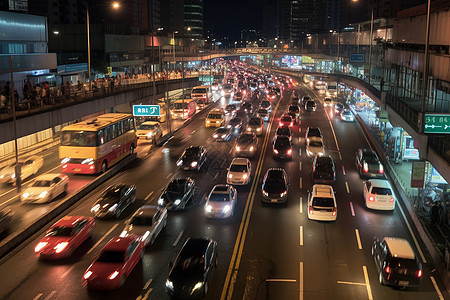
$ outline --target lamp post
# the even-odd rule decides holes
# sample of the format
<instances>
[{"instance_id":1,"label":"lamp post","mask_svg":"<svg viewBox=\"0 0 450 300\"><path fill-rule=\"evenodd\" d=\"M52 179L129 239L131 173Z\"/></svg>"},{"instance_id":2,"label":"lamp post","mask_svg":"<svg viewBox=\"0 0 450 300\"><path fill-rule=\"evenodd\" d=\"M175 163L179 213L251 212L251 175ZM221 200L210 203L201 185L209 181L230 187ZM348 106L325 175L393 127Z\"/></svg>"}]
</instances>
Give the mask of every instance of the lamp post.
<instances>
[{"instance_id":1,"label":"lamp post","mask_svg":"<svg viewBox=\"0 0 450 300\"><path fill-rule=\"evenodd\" d=\"M87 35L87 40L88 60L88 68L89 86L89 92L93 91L92 90L91 71L91 65L90 36L90 27L89 10L102 5L100 4L101 5L96 5L91 7L87 7L86 10L86 15ZM118 2L113 2L112 4L112 8L117 9L121 6L120 5Z\"/></svg>"}]
</instances>

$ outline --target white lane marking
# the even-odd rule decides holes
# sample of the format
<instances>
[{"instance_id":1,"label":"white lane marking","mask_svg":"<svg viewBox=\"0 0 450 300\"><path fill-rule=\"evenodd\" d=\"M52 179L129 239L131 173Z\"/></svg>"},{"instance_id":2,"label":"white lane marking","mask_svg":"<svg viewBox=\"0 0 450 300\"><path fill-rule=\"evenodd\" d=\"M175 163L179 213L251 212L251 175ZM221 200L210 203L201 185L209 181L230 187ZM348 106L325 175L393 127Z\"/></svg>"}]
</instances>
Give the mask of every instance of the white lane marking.
<instances>
[{"instance_id":1,"label":"white lane marking","mask_svg":"<svg viewBox=\"0 0 450 300\"><path fill-rule=\"evenodd\" d=\"M342 170L344 177L346 174L345 169L343 164L342 166Z\"/></svg>"},{"instance_id":2,"label":"white lane marking","mask_svg":"<svg viewBox=\"0 0 450 300\"><path fill-rule=\"evenodd\" d=\"M41 295L42 296L44 295L42 293L38 293L40 294L36 295L35 299L34 297L33 300L37 300L40 299Z\"/></svg>"},{"instance_id":3,"label":"white lane marking","mask_svg":"<svg viewBox=\"0 0 450 300\"><path fill-rule=\"evenodd\" d=\"M173 172L169 173L166 177L166 179L167 179L172 176Z\"/></svg>"},{"instance_id":4,"label":"white lane marking","mask_svg":"<svg viewBox=\"0 0 450 300\"><path fill-rule=\"evenodd\" d=\"M338 152L340 160L342 160L342 157L340 151Z\"/></svg>"},{"instance_id":5,"label":"white lane marking","mask_svg":"<svg viewBox=\"0 0 450 300\"><path fill-rule=\"evenodd\" d=\"M150 192L144 199L144 201L146 201L153 195L154 191Z\"/></svg>"},{"instance_id":6,"label":"white lane marking","mask_svg":"<svg viewBox=\"0 0 450 300\"><path fill-rule=\"evenodd\" d=\"M367 284L363 283L354 282L342 281L337 281L337 283L342 284L357 285L364 286Z\"/></svg>"},{"instance_id":7,"label":"white lane marking","mask_svg":"<svg viewBox=\"0 0 450 300\"><path fill-rule=\"evenodd\" d=\"M53 291L43 300L48 300L52 298L56 293L55 289L54 291Z\"/></svg>"},{"instance_id":8,"label":"white lane marking","mask_svg":"<svg viewBox=\"0 0 450 300\"><path fill-rule=\"evenodd\" d=\"M299 170L301 173L302 169L302 162L299 162Z\"/></svg>"},{"instance_id":9,"label":"white lane marking","mask_svg":"<svg viewBox=\"0 0 450 300\"><path fill-rule=\"evenodd\" d=\"M300 213L304 213L303 212L302 197L300 197L300 208L299 209Z\"/></svg>"},{"instance_id":10,"label":"white lane marking","mask_svg":"<svg viewBox=\"0 0 450 300\"><path fill-rule=\"evenodd\" d=\"M75 265L72 265L69 269L60 276L61 279L67 276L75 267Z\"/></svg>"},{"instance_id":11,"label":"white lane marking","mask_svg":"<svg viewBox=\"0 0 450 300\"><path fill-rule=\"evenodd\" d=\"M303 295L304 297L303 292L303 262L300 262L300 272L299 283L300 281L299 290L299 300L303 300Z\"/></svg>"},{"instance_id":12,"label":"white lane marking","mask_svg":"<svg viewBox=\"0 0 450 300\"><path fill-rule=\"evenodd\" d=\"M300 177L299 184L300 189L302 189L302 177Z\"/></svg>"},{"instance_id":13,"label":"white lane marking","mask_svg":"<svg viewBox=\"0 0 450 300\"><path fill-rule=\"evenodd\" d=\"M105 239L119 224L120 223L116 223L98 242L86 253L89 254Z\"/></svg>"},{"instance_id":14,"label":"white lane marking","mask_svg":"<svg viewBox=\"0 0 450 300\"><path fill-rule=\"evenodd\" d=\"M363 269L365 281L368 295L368 300L373 300L373 298L370 285L367 269L367 267L365 266L363 266Z\"/></svg>"},{"instance_id":15,"label":"white lane marking","mask_svg":"<svg viewBox=\"0 0 450 300\"><path fill-rule=\"evenodd\" d=\"M400 204L398 206L400 209L400 211L411 235L421 257L422 262L426 264L427 262L427 261L418 242L406 217Z\"/></svg>"},{"instance_id":16,"label":"white lane marking","mask_svg":"<svg viewBox=\"0 0 450 300\"><path fill-rule=\"evenodd\" d=\"M264 281L269 282L292 282L294 283L298 281L294 279L267 279Z\"/></svg>"},{"instance_id":17,"label":"white lane marking","mask_svg":"<svg viewBox=\"0 0 450 300\"><path fill-rule=\"evenodd\" d=\"M213 181L215 181L219 174L217 172L213 179Z\"/></svg>"},{"instance_id":18,"label":"white lane marking","mask_svg":"<svg viewBox=\"0 0 450 300\"><path fill-rule=\"evenodd\" d=\"M184 232L184 230L182 230L179 234L176 239L172 245L174 247L177 245L182 236Z\"/></svg>"},{"instance_id":19,"label":"white lane marking","mask_svg":"<svg viewBox=\"0 0 450 300\"><path fill-rule=\"evenodd\" d=\"M299 156L301 156L302 150L303 149L299 148Z\"/></svg>"},{"instance_id":20,"label":"white lane marking","mask_svg":"<svg viewBox=\"0 0 450 300\"><path fill-rule=\"evenodd\" d=\"M357 241L358 247L361 251L362 250L362 246L360 238L359 231L358 229L355 229L355 233Z\"/></svg>"},{"instance_id":21,"label":"white lane marking","mask_svg":"<svg viewBox=\"0 0 450 300\"><path fill-rule=\"evenodd\" d=\"M300 226L300 246L303 246L303 226Z\"/></svg>"},{"instance_id":22,"label":"white lane marking","mask_svg":"<svg viewBox=\"0 0 450 300\"><path fill-rule=\"evenodd\" d=\"M149 279L146 283L143 288L145 290L148 288L152 281L152 279Z\"/></svg>"},{"instance_id":23,"label":"white lane marking","mask_svg":"<svg viewBox=\"0 0 450 300\"><path fill-rule=\"evenodd\" d=\"M300 142L301 144L302 139L300 136L298 139L299 144Z\"/></svg>"},{"instance_id":24,"label":"white lane marking","mask_svg":"<svg viewBox=\"0 0 450 300\"><path fill-rule=\"evenodd\" d=\"M435 280L433 276L430 276L430 278L436 291L436 293L437 293L440 300L444 300L444 298Z\"/></svg>"},{"instance_id":25,"label":"white lane marking","mask_svg":"<svg viewBox=\"0 0 450 300\"><path fill-rule=\"evenodd\" d=\"M354 217L355 215L354 206L353 208L353 203L351 202L349 202L352 216Z\"/></svg>"},{"instance_id":26,"label":"white lane marking","mask_svg":"<svg viewBox=\"0 0 450 300\"><path fill-rule=\"evenodd\" d=\"M347 193L350 193L349 187L347 182L345 182L346 189Z\"/></svg>"},{"instance_id":27,"label":"white lane marking","mask_svg":"<svg viewBox=\"0 0 450 300\"><path fill-rule=\"evenodd\" d=\"M229 152L229 154L232 154L233 148L231 148Z\"/></svg>"},{"instance_id":28,"label":"white lane marking","mask_svg":"<svg viewBox=\"0 0 450 300\"><path fill-rule=\"evenodd\" d=\"M197 130L193 130L191 134L194 134L196 131Z\"/></svg>"}]
</instances>

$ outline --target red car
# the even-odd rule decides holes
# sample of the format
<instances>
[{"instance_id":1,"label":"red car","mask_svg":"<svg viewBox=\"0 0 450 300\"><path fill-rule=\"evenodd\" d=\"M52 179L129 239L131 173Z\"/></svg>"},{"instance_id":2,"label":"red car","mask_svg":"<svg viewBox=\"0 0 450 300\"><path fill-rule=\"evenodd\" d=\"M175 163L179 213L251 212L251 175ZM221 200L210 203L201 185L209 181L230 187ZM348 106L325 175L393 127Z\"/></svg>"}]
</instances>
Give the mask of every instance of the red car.
<instances>
[{"instance_id":1,"label":"red car","mask_svg":"<svg viewBox=\"0 0 450 300\"><path fill-rule=\"evenodd\" d=\"M280 121L279 126L282 127L284 126L291 127L294 125L294 122L291 116L286 114L284 114L280 117Z\"/></svg>"},{"instance_id":2,"label":"red car","mask_svg":"<svg viewBox=\"0 0 450 300\"><path fill-rule=\"evenodd\" d=\"M95 221L93 217L73 216L65 216L49 228L46 233L44 238L35 246L34 251L40 258L47 259L58 259L69 256L85 241L90 237Z\"/></svg>"},{"instance_id":3,"label":"red car","mask_svg":"<svg viewBox=\"0 0 450 300\"><path fill-rule=\"evenodd\" d=\"M106 244L86 271L83 277L83 285L87 285L88 289L97 290L112 290L120 288L124 284L126 279L142 257L145 245L140 236L135 235L131 235L126 237L115 237Z\"/></svg>"}]
</instances>

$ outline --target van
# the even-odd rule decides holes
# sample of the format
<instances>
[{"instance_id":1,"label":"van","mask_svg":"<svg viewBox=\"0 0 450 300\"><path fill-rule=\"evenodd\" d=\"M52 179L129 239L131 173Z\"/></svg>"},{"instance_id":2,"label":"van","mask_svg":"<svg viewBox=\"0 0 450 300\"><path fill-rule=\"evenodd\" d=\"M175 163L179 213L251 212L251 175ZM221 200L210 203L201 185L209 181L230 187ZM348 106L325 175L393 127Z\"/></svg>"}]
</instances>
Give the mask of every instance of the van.
<instances>
[{"instance_id":1,"label":"van","mask_svg":"<svg viewBox=\"0 0 450 300\"><path fill-rule=\"evenodd\" d=\"M212 100L212 90L210 85L205 85L203 86L198 86L193 88L191 92L191 98L195 100L199 100L201 99L205 105L208 105Z\"/></svg>"},{"instance_id":2,"label":"van","mask_svg":"<svg viewBox=\"0 0 450 300\"><path fill-rule=\"evenodd\" d=\"M192 117L196 112L197 105L195 100L193 99L180 99L176 101L175 101L172 106L171 111L172 118L179 119L187 119Z\"/></svg>"}]
</instances>

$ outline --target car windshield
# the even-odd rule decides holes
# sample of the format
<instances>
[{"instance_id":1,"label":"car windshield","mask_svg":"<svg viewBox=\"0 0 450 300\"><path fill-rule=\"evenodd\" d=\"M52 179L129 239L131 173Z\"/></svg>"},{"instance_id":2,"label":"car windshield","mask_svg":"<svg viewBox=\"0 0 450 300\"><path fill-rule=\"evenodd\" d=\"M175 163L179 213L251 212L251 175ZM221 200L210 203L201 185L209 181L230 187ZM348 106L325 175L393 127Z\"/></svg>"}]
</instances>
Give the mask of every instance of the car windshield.
<instances>
[{"instance_id":1,"label":"car windshield","mask_svg":"<svg viewBox=\"0 0 450 300\"><path fill-rule=\"evenodd\" d=\"M49 237L67 237L72 235L72 229L71 227L61 226L57 226L59 227L54 227L50 229L50 231L44 236Z\"/></svg>"},{"instance_id":2,"label":"car windshield","mask_svg":"<svg viewBox=\"0 0 450 300\"><path fill-rule=\"evenodd\" d=\"M238 144L244 144L249 143L253 141L253 135L249 134L241 134L243 135L239 136L238 141L237 139Z\"/></svg>"},{"instance_id":3,"label":"car windshield","mask_svg":"<svg viewBox=\"0 0 450 300\"><path fill-rule=\"evenodd\" d=\"M388 188L374 187L372 189L372 194L383 195L392 195L392 193L391 189Z\"/></svg>"},{"instance_id":4,"label":"car windshield","mask_svg":"<svg viewBox=\"0 0 450 300\"><path fill-rule=\"evenodd\" d=\"M133 217L130 223L130 225L139 226L151 226L152 224L152 219L154 218L150 217L136 216L137 217Z\"/></svg>"},{"instance_id":5,"label":"car windshield","mask_svg":"<svg viewBox=\"0 0 450 300\"><path fill-rule=\"evenodd\" d=\"M286 122L291 122L292 120L293 119L289 116L285 116L281 118L281 121Z\"/></svg>"},{"instance_id":6,"label":"car windshield","mask_svg":"<svg viewBox=\"0 0 450 300\"><path fill-rule=\"evenodd\" d=\"M175 180L168 185L166 191L171 192L177 192L182 191L185 183L185 181Z\"/></svg>"},{"instance_id":7,"label":"car windshield","mask_svg":"<svg viewBox=\"0 0 450 300\"><path fill-rule=\"evenodd\" d=\"M216 130L216 133L220 134L227 133L230 131L226 128L220 128Z\"/></svg>"},{"instance_id":8,"label":"car windshield","mask_svg":"<svg viewBox=\"0 0 450 300\"><path fill-rule=\"evenodd\" d=\"M47 180L36 180L33 184L32 186L35 187L50 187L51 183L51 181Z\"/></svg>"},{"instance_id":9,"label":"car windshield","mask_svg":"<svg viewBox=\"0 0 450 300\"><path fill-rule=\"evenodd\" d=\"M116 188L112 188L114 189L109 189L104 192L102 197L105 198L119 198L120 194L120 189Z\"/></svg>"},{"instance_id":10,"label":"car windshield","mask_svg":"<svg viewBox=\"0 0 450 300\"><path fill-rule=\"evenodd\" d=\"M269 113L268 112L266 109L259 109L257 113L261 115L265 115Z\"/></svg>"},{"instance_id":11,"label":"car windshield","mask_svg":"<svg viewBox=\"0 0 450 300\"><path fill-rule=\"evenodd\" d=\"M176 102L173 104L173 108L176 109L187 109L188 107L188 102Z\"/></svg>"},{"instance_id":12,"label":"car windshield","mask_svg":"<svg viewBox=\"0 0 450 300\"><path fill-rule=\"evenodd\" d=\"M189 148L187 149L186 149L184 154L183 157L183 158L194 157L198 156L199 150L198 148Z\"/></svg>"},{"instance_id":13,"label":"car windshield","mask_svg":"<svg viewBox=\"0 0 450 300\"><path fill-rule=\"evenodd\" d=\"M297 106L290 106L289 108L289 112L290 111L296 112L300 110L299 109Z\"/></svg>"},{"instance_id":14,"label":"car windshield","mask_svg":"<svg viewBox=\"0 0 450 300\"><path fill-rule=\"evenodd\" d=\"M234 105L228 105L226 108L226 110L231 111L236 109L236 106Z\"/></svg>"},{"instance_id":15,"label":"car windshield","mask_svg":"<svg viewBox=\"0 0 450 300\"><path fill-rule=\"evenodd\" d=\"M70 146L89 147L93 147L97 146L97 132L87 131L64 131L63 133L62 131L61 144L63 146Z\"/></svg>"},{"instance_id":16,"label":"car windshield","mask_svg":"<svg viewBox=\"0 0 450 300\"><path fill-rule=\"evenodd\" d=\"M265 183L265 188L268 190L272 190L270 189L285 187L285 183L283 177L276 175L274 176L268 177Z\"/></svg>"},{"instance_id":17,"label":"car windshield","mask_svg":"<svg viewBox=\"0 0 450 300\"><path fill-rule=\"evenodd\" d=\"M309 107L314 107L315 106L315 102L311 101L308 101L306 105Z\"/></svg>"},{"instance_id":18,"label":"car windshield","mask_svg":"<svg viewBox=\"0 0 450 300\"><path fill-rule=\"evenodd\" d=\"M207 92L206 88L195 88L197 89L193 89L191 93L193 94L200 93L207 93Z\"/></svg>"},{"instance_id":19,"label":"car windshield","mask_svg":"<svg viewBox=\"0 0 450 300\"><path fill-rule=\"evenodd\" d=\"M310 147L322 147L323 145L321 141L310 141L309 144Z\"/></svg>"},{"instance_id":20,"label":"car windshield","mask_svg":"<svg viewBox=\"0 0 450 300\"><path fill-rule=\"evenodd\" d=\"M208 118L211 119L220 119L222 118L221 114L213 113L212 113L208 115Z\"/></svg>"},{"instance_id":21,"label":"car windshield","mask_svg":"<svg viewBox=\"0 0 450 300\"><path fill-rule=\"evenodd\" d=\"M332 198L315 197L313 200L313 201L312 205L318 207L334 207L334 202Z\"/></svg>"},{"instance_id":22,"label":"car windshield","mask_svg":"<svg viewBox=\"0 0 450 300\"><path fill-rule=\"evenodd\" d=\"M141 130L153 130L157 128L157 125L155 124L141 124L138 129Z\"/></svg>"},{"instance_id":23,"label":"car windshield","mask_svg":"<svg viewBox=\"0 0 450 300\"><path fill-rule=\"evenodd\" d=\"M270 102L268 101L262 101L261 103L261 107L262 107L266 108L270 106Z\"/></svg>"},{"instance_id":24,"label":"car windshield","mask_svg":"<svg viewBox=\"0 0 450 300\"><path fill-rule=\"evenodd\" d=\"M120 263L124 262L125 253L122 251L111 251L105 250L107 251L102 251L98 258L97 257L97 262L108 263Z\"/></svg>"},{"instance_id":25,"label":"car windshield","mask_svg":"<svg viewBox=\"0 0 450 300\"><path fill-rule=\"evenodd\" d=\"M231 89L232 87L232 85L230 84L224 84L223 87L225 89Z\"/></svg>"},{"instance_id":26,"label":"car windshield","mask_svg":"<svg viewBox=\"0 0 450 300\"><path fill-rule=\"evenodd\" d=\"M324 168L331 169L332 167L332 161L329 159L325 157L318 157L316 161L316 167L319 168Z\"/></svg>"},{"instance_id":27,"label":"car windshield","mask_svg":"<svg viewBox=\"0 0 450 300\"><path fill-rule=\"evenodd\" d=\"M314 136L321 137L321 133L319 129L317 128L309 128L308 132L308 136Z\"/></svg>"},{"instance_id":28,"label":"car windshield","mask_svg":"<svg viewBox=\"0 0 450 300\"><path fill-rule=\"evenodd\" d=\"M261 119L257 118L251 118L249 122L249 125L253 125L260 126L261 124Z\"/></svg>"},{"instance_id":29,"label":"car windshield","mask_svg":"<svg viewBox=\"0 0 450 300\"><path fill-rule=\"evenodd\" d=\"M210 196L209 201L212 202L229 202L230 200L228 193L227 194L219 193L212 193Z\"/></svg>"},{"instance_id":30,"label":"car windshield","mask_svg":"<svg viewBox=\"0 0 450 300\"><path fill-rule=\"evenodd\" d=\"M203 271L204 269L204 256L198 256L188 255L184 256L180 256L175 267L176 270L186 272L184 271L192 272L199 271Z\"/></svg>"},{"instance_id":31,"label":"car windshield","mask_svg":"<svg viewBox=\"0 0 450 300\"><path fill-rule=\"evenodd\" d=\"M247 165L233 164L232 164L230 168L230 172L248 172L247 167Z\"/></svg>"}]
</instances>

